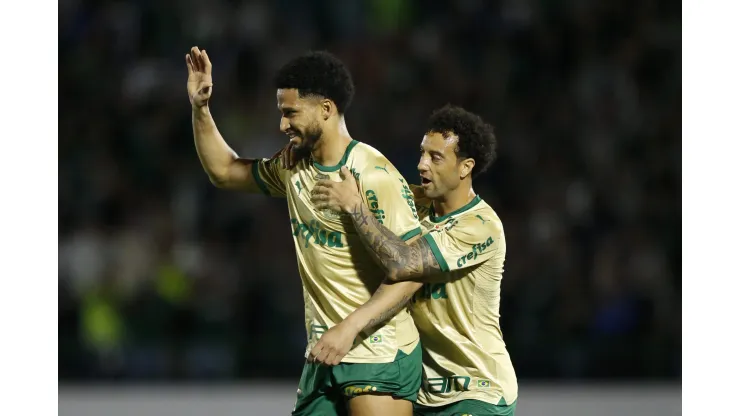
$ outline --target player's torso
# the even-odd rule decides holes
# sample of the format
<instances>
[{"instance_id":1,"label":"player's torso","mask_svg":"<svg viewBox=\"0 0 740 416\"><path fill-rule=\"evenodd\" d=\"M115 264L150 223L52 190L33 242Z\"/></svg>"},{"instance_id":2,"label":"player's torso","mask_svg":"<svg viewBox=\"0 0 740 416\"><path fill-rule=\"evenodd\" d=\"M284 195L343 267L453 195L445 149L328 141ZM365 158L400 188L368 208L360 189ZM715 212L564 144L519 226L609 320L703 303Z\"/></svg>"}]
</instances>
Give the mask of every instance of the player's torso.
<instances>
[{"instance_id":1,"label":"player's torso","mask_svg":"<svg viewBox=\"0 0 740 416\"><path fill-rule=\"evenodd\" d=\"M339 167L348 166L357 178L366 167L365 155L366 150L360 142L338 166L330 168L321 167L307 160L301 162L286 179L286 190L292 231L298 259L299 272L303 283L308 339L308 351L317 342L322 333L345 318L352 312L368 301L385 276L367 251L359 237L349 216L328 210L315 210L310 200L310 193L318 181L326 179L340 181ZM350 351L343 362L388 362L393 360L400 346L409 346L418 339L418 333L408 312L403 311L392 320Z\"/></svg>"},{"instance_id":2,"label":"player's torso","mask_svg":"<svg viewBox=\"0 0 740 416\"><path fill-rule=\"evenodd\" d=\"M481 400L498 404L503 396L509 404L517 397L517 385L514 370L499 327L500 284L502 277L505 250L485 262L472 267L450 271L444 279L440 278L424 285L416 295L411 309L424 349L424 379L418 403L434 406L465 399ZM424 234L435 230L459 226L459 216L454 216L442 222L436 223L431 221L426 210L422 209L424 217L421 222ZM484 239L480 243L471 246L467 254L457 259L458 267L463 267L467 261L492 248L491 240ZM482 215L486 218L498 218L489 206L484 203L462 215Z\"/></svg>"}]
</instances>

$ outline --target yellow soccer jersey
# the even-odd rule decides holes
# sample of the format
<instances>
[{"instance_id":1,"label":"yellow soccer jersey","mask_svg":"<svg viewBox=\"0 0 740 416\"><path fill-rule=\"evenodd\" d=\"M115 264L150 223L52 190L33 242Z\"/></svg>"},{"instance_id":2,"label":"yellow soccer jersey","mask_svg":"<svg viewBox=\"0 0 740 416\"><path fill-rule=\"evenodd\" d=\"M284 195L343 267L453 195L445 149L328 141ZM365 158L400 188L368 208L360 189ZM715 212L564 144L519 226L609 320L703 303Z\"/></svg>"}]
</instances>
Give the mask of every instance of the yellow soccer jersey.
<instances>
[{"instance_id":1,"label":"yellow soccer jersey","mask_svg":"<svg viewBox=\"0 0 740 416\"><path fill-rule=\"evenodd\" d=\"M303 285L306 327L308 338L306 353L310 351L323 333L368 301L385 277L383 271L375 262L361 241L349 216L327 210L317 211L310 201L310 193L317 181L323 179L340 180L339 169L346 165L358 181L366 203L379 221L400 237L407 240L422 233L415 208L413 195L405 180L390 162L379 151L364 143L352 141L339 164L332 167L325 167L306 158L290 170L281 169L279 159L264 159L253 164L253 173L262 191L268 195L287 198L299 270ZM404 310L378 330L355 345L341 362L350 363L384 363L393 361L399 349L408 354L418 342L418 333L408 311Z\"/></svg>"},{"instance_id":2,"label":"yellow soccer jersey","mask_svg":"<svg viewBox=\"0 0 740 416\"><path fill-rule=\"evenodd\" d=\"M412 315L419 331L424 353L423 360L424 376L418 402L427 406L440 406L467 399L479 400L498 405L510 405L516 400L518 393L516 375L502 336L499 324L500 291L506 247L502 223L491 207L477 195L469 204L448 215L436 218L430 203L422 199L416 201L424 232L424 236L443 272L416 293L412 309Z\"/></svg>"}]
</instances>

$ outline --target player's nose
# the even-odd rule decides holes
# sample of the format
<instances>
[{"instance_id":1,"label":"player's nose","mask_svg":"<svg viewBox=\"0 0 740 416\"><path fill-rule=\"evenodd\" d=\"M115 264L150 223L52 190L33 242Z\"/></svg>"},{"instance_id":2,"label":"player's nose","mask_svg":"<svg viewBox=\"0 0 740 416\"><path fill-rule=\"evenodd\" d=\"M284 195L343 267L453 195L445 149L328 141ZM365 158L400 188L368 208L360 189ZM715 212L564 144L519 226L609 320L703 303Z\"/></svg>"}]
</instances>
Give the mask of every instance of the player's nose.
<instances>
[{"instance_id":1,"label":"player's nose","mask_svg":"<svg viewBox=\"0 0 740 416\"><path fill-rule=\"evenodd\" d=\"M288 121L287 117L281 117L280 124L280 130L282 133L286 133L290 126L289 119Z\"/></svg>"},{"instance_id":2,"label":"player's nose","mask_svg":"<svg viewBox=\"0 0 740 416\"><path fill-rule=\"evenodd\" d=\"M429 169L428 163L427 162L424 157L421 157L419 162L417 166L418 171L421 173L427 172Z\"/></svg>"}]
</instances>

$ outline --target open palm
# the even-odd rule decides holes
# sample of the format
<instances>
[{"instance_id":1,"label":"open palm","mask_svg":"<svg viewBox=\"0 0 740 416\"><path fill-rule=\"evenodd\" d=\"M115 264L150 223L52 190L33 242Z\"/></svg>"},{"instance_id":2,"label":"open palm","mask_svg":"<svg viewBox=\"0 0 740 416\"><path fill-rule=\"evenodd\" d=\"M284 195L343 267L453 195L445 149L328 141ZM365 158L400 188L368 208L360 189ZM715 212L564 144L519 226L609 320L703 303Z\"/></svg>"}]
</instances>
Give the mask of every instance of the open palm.
<instances>
[{"instance_id":1,"label":"open palm","mask_svg":"<svg viewBox=\"0 0 740 416\"><path fill-rule=\"evenodd\" d=\"M208 56L205 50L200 51L197 46L192 48L190 52L185 58L188 71L187 91L192 106L198 108L206 105L211 96L213 87L212 76L212 66Z\"/></svg>"}]
</instances>

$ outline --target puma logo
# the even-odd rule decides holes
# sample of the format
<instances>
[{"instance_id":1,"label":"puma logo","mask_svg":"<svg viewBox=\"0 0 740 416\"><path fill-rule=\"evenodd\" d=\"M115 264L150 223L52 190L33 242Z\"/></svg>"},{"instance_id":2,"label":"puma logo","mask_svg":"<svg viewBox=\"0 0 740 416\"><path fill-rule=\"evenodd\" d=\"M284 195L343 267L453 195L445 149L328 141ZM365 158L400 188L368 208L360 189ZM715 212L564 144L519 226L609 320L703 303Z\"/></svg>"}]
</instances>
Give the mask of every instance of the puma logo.
<instances>
[{"instance_id":1,"label":"puma logo","mask_svg":"<svg viewBox=\"0 0 740 416\"><path fill-rule=\"evenodd\" d=\"M382 170L386 172L388 174L390 173L387 170L387 164L385 164L384 167L376 166L375 165L375 169Z\"/></svg>"}]
</instances>

